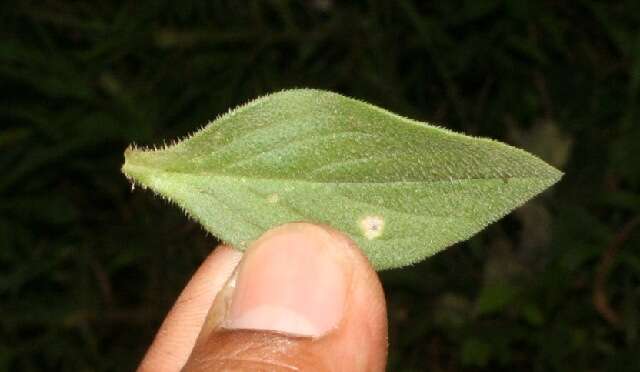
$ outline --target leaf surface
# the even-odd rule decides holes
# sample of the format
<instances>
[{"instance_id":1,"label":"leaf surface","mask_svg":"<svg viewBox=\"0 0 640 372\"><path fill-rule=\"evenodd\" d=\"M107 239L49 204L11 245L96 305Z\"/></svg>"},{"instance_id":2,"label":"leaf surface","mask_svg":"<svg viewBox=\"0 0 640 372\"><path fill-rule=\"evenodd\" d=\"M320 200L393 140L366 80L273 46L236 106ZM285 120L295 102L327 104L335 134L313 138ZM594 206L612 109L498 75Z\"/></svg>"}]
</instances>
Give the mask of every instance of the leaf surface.
<instances>
[{"instance_id":1,"label":"leaf surface","mask_svg":"<svg viewBox=\"0 0 640 372\"><path fill-rule=\"evenodd\" d=\"M259 98L224 115L183 141L161 149L143 150L129 148L125 153L124 173L132 182L147 187L181 207L215 236L241 250L270 228L287 222L304 221L327 224L346 233L364 250L376 269L394 268L414 263L472 235L559 180L562 173L529 153L490 139L474 138L401 117L369 104L326 91L304 89L284 91Z\"/></svg>"}]
</instances>

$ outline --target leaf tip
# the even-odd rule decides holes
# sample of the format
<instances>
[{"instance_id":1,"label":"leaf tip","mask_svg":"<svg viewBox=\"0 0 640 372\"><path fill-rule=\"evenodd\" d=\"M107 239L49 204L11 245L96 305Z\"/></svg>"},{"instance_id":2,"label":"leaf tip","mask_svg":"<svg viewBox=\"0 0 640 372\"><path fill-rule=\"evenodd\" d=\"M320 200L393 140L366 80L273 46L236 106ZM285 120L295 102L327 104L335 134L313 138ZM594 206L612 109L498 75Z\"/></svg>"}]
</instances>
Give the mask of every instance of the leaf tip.
<instances>
[{"instance_id":1,"label":"leaf tip","mask_svg":"<svg viewBox=\"0 0 640 372\"><path fill-rule=\"evenodd\" d=\"M549 164L545 162L546 168L547 177L546 178L548 181L546 187L547 188L548 188L559 182L563 177L565 174L564 172Z\"/></svg>"},{"instance_id":2,"label":"leaf tip","mask_svg":"<svg viewBox=\"0 0 640 372\"><path fill-rule=\"evenodd\" d=\"M147 167L145 166L146 162L145 160L148 156L148 151L140 149L134 144L127 146L124 152L124 160L121 171L132 184L136 183L146 189L145 176L149 174Z\"/></svg>"}]
</instances>

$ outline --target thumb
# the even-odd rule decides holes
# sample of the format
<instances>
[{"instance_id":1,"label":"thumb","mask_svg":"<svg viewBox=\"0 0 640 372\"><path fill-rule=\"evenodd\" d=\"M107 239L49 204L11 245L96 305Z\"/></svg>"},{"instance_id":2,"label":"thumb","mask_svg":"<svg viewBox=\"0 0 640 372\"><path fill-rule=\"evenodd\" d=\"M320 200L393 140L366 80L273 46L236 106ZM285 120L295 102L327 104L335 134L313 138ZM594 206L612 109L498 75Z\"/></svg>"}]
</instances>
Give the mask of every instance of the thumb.
<instances>
[{"instance_id":1,"label":"thumb","mask_svg":"<svg viewBox=\"0 0 640 372\"><path fill-rule=\"evenodd\" d=\"M325 227L304 223L296 223L281 226L266 233L248 249L234 273L216 297L184 370L191 371L232 370L245 371L279 371L302 370L325 371L384 371L387 354L387 326L384 296L378 277L364 256L351 240L340 233Z\"/></svg>"}]
</instances>

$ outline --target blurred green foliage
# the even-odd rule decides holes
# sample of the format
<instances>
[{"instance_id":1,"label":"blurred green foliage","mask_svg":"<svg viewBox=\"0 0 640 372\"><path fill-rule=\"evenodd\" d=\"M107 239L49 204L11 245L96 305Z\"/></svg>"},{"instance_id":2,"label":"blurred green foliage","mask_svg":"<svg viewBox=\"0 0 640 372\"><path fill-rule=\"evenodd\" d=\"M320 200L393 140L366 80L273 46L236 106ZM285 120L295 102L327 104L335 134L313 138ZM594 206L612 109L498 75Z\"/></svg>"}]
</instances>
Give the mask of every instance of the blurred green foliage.
<instances>
[{"instance_id":1,"label":"blurred green foliage","mask_svg":"<svg viewBox=\"0 0 640 372\"><path fill-rule=\"evenodd\" d=\"M640 138L640 5L635 1L439 1L179 1L23 1L3 2L0 6L0 305L0 371L64 370L101 371L134 369L161 320L187 279L217 242L175 208L145 192L132 192L120 171L123 149L130 143L152 145L187 134L239 103L266 93L290 87L317 87L357 97L401 114L476 135L493 137L529 149L567 172L559 185L469 241L413 267L381 273L390 308L390 371L516 370L521 371L623 371L640 369L640 160L637 149Z\"/></svg>"}]
</instances>

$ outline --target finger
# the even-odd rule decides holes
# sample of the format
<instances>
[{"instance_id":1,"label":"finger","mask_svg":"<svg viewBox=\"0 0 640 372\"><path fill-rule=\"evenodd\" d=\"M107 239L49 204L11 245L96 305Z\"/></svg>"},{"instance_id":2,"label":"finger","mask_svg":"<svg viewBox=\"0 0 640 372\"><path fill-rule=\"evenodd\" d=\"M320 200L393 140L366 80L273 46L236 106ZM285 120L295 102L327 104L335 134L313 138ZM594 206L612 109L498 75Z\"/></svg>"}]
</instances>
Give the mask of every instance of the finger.
<instances>
[{"instance_id":1,"label":"finger","mask_svg":"<svg viewBox=\"0 0 640 372\"><path fill-rule=\"evenodd\" d=\"M297 223L282 226L268 232L249 248L235 272L214 302L193 352L185 366L186 371L224 370L245 371L267 370L360 371L384 371L387 352L387 325L384 295L378 277L365 257L352 241L342 234L328 228L305 223Z\"/></svg>"},{"instance_id":2,"label":"finger","mask_svg":"<svg viewBox=\"0 0 640 372\"><path fill-rule=\"evenodd\" d=\"M161 326L152 344L139 367L138 371L149 371L170 372L179 371L184 365L194 345L213 300L232 273L240 259L241 253L227 246L220 246L211 253L196 272L180 295Z\"/></svg>"}]
</instances>

